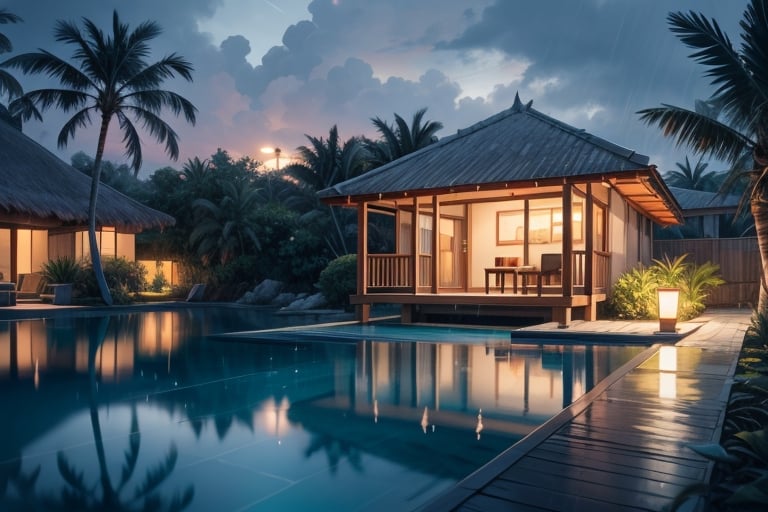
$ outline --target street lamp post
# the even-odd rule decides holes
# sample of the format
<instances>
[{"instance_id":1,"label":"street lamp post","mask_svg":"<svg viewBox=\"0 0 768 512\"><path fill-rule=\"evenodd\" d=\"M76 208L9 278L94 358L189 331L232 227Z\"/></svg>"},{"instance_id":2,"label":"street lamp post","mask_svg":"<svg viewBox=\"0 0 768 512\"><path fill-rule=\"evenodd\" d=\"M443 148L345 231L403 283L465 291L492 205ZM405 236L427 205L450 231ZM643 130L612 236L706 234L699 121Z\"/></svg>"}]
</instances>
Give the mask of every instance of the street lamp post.
<instances>
[{"instance_id":1,"label":"street lamp post","mask_svg":"<svg viewBox=\"0 0 768 512\"><path fill-rule=\"evenodd\" d=\"M279 171L280 169L280 161L281 149L277 147L273 148L266 147L261 149L262 153L274 154L275 156L276 166L276 170Z\"/></svg>"}]
</instances>

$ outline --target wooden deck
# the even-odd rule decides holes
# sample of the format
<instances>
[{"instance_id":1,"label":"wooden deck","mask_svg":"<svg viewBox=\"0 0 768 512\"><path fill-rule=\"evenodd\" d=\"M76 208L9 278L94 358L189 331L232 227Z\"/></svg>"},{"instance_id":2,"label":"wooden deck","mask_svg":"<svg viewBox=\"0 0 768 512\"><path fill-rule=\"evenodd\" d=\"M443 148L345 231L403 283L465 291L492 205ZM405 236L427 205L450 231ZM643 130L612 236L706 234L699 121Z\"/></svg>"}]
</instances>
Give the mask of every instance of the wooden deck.
<instances>
[{"instance_id":1,"label":"wooden deck","mask_svg":"<svg viewBox=\"0 0 768 512\"><path fill-rule=\"evenodd\" d=\"M685 445L719 441L733 374L750 316L749 309L712 311L695 321L701 324L675 345L655 345L635 358L561 413L426 507L430 511L616 511L660 510L689 484L708 481L713 466ZM615 331L652 334L659 324L647 322L578 323L573 329L608 329L612 323Z\"/></svg>"}]
</instances>

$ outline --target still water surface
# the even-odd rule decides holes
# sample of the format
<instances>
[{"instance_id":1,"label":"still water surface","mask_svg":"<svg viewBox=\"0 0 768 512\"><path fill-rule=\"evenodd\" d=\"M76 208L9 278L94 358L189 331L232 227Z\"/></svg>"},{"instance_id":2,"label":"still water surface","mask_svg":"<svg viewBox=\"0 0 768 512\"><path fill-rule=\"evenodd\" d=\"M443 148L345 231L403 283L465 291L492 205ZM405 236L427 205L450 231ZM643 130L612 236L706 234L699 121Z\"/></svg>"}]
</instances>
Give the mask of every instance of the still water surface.
<instances>
[{"instance_id":1,"label":"still water surface","mask_svg":"<svg viewBox=\"0 0 768 512\"><path fill-rule=\"evenodd\" d=\"M499 454L639 352L643 347L511 345L507 342L456 342L433 330L420 342L377 341L373 336L344 342L270 341L214 336L226 332L267 328L307 322L312 318L274 316L270 313L238 308L197 309L133 313L97 318L26 320L0 323L0 510L145 510L231 511L310 510L362 511L416 509Z\"/></svg>"}]
</instances>

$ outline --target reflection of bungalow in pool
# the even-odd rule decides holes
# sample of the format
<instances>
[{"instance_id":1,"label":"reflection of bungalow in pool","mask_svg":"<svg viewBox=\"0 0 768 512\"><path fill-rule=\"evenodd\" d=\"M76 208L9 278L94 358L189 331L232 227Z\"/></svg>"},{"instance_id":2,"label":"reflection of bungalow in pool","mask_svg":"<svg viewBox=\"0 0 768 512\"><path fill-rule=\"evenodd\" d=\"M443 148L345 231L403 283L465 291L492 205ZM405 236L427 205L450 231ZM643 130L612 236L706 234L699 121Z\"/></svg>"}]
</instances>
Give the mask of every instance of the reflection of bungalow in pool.
<instances>
[{"instance_id":1,"label":"reflection of bungalow in pool","mask_svg":"<svg viewBox=\"0 0 768 512\"><path fill-rule=\"evenodd\" d=\"M652 224L673 225L683 222L679 206L649 159L544 115L516 99L513 107L418 151L365 174L319 192L326 204L356 208L358 217L358 289L351 298L360 319L367 320L372 303L401 304L403 321L430 319L431 315L544 317L566 326L573 317L595 320L597 303L606 300L609 287L620 274L640 263L651 263ZM395 234L390 254L370 254L367 243L370 223L386 217ZM553 257L559 262L548 274L542 264ZM506 279L503 293L499 285Z\"/></svg>"},{"instance_id":2,"label":"reflection of bungalow in pool","mask_svg":"<svg viewBox=\"0 0 768 512\"><path fill-rule=\"evenodd\" d=\"M5 280L15 281L20 274L40 271L43 262L60 257L70 257L77 260L90 258L87 230L87 220L91 178L71 167L31 139L7 123L0 122L0 236L0 272ZM97 208L97 235L102 256L135 259L134 235L142 230L173 225L175 221L172 217L147 207L102 183Z\"/></svg>"}]
</instances>

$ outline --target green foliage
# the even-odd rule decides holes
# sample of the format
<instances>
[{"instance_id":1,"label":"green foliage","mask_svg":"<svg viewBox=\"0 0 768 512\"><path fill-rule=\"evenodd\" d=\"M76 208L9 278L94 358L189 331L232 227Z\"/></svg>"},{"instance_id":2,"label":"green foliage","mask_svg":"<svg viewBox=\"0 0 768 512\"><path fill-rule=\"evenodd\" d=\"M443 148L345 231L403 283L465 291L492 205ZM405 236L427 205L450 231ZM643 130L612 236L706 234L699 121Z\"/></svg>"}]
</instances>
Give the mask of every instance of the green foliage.
<instances>
[{"instance_id":1,"label":"green foliage","mask_svg":"<svg viewBox=\"0 0 768 512\"><path fill-rule=\"evenodd\" d=\"M349 295L354 294L356 290L356 273L357 267L356 263L357 257L355 254L348 254L337 258L330 262L326 268L321 272L319 277L318 286L321 291L330 304L336 306L344 306L349 304Z\"/></svg>"},{"instance_id":2,"label":"green foliage","mask_svg":"<svg viewBox=\"0 0 768 512\"><path fill-rule=\"evenodd\" d=\"M83 269L82 264L69 257L61 257L45 262L42 266L42 273L47 282L53 284L75 283L80 280Z\"/></svg>"},{"instance_id":3,"label":"green foliage","mask_svg":"<svg viewBox=\"0 0 768 512\"><path fill-rule=\"evenodd\" d=\"M136 261L130 261L122 258L104 258L103 265L105 278L115 304L125 304L131 302L131 295L146 289L147 285L145 267ZM88 266L84 271L84 295L94 297L99 296L99 291L92 268Z\"/></svg>"},{"instance_id":4,"label":"green foliage","mask_svg":"<svg viewBox=\"0 0 768 512\"><path fill-rule=\"evenodd\" d=\"M641 266L621 275L613 287L608 306L610 313L617 318L628 319L653 319L658 317L657 291L658 287L672 287L680 289L678 316L679 320L687 320L697 317L705 308L705 301L710 291L725 282L719 275L719 266L710 262L699 265L686 262L687 254L671 260L666 256L661 260L654 260L654 265L647 268Z\"/></svg>"},{"instance_id":5,"label":"green foliage","mask_svg":"<svg viewBox=\"0 0 768 512\"><path fill-rule=\"evenodd\" d=\"M608 303L608 308L612 316L623 319L644 319L651 318L655 315L656 303L655 293L658 286L653 272L649 269L640 266L620 276L612 289L612 294Z\"/></svg>"},{"instance_id":6,"label":"green foliage","mask_svg":"<svg viewBox=\"0 0 768 512\"><path fill-rule=\"evenodd\" d=\"M150 291L158 293L169 287L169 283L165 277L162 273L157 273L154 277L150 286Z\"/></svg>"}]
</instances>

